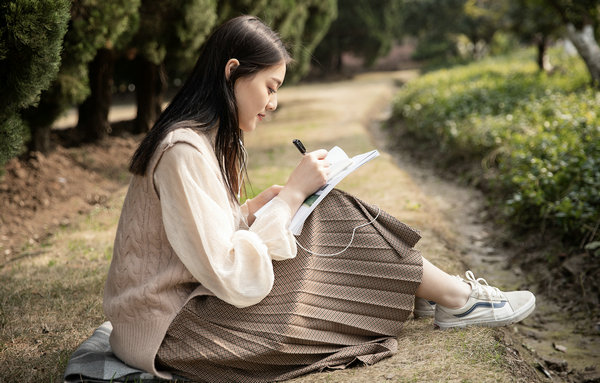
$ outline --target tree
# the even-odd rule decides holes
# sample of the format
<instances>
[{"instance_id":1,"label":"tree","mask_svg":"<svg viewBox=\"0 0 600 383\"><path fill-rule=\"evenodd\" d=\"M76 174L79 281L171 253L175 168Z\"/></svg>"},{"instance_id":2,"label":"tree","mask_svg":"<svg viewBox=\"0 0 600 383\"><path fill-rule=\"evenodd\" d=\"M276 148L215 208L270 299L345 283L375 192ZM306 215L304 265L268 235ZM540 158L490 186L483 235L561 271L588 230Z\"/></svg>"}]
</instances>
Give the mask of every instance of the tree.
<instances>
[{"instance_id":1,"label":"tree","mask_svg":"<svg viewBox=\"0 0 600 383\"><path fill-rule=\"evenodd\" d=\"M398 37L398 24L402 24L402 18L403 0L378 0L374 1L364 0L340 0L338 4L338 17L332 24L329 30L315 52L316 59L324 66L326 71L340 72L342 63L342 53L349 52L365 59L367 65L371 65L379 57L389 52L394 39Z\"/></svg>"},{"instance_id":2,"label":"tree","mask_svg":"<svg viewBox=\"0 0 600 383\"><path fill-rule=\"evenodd\" d=\"M106 42L98 49L94 58L88 65L88 72L90 95L79 105L78 112L79 119L76 128L82 140L90 142L102 139L110 132L110 127L108 116L112 98L114 66L118 53L131 38L137 30L139 21L139 10L140 0L122 0L107 2L103 5L110 9L104 10L104 15L110 16L105 21L106 29L113 32L106 36Z\"/></svg>"},{"instance_id":3,"label":"tree","mask_svg":"<svg viewBox=\"0 0 600 383\"><path fill-rule=\"evenodd\" d=\"M507 14L511 0L449 0L445 1L427 0L407 1L405 5L405 32L418 38L418 44L415 56L419 59L443 58L448 59L460 56L478 59L486 55L497 31L507 29Z\"/></svg>"},{"instance_id":4,"label":"tree","mask_svg":"<svg viewBox=\"0 0 600 383\"><path fill-rule=\"evenodd\" d=\"M281 34L282 38L287 44L295 63L287 76L288 82L293 83L297 81L308 72L313 52L325 36L337 14L337 0L297 0L295 5L290 4L289 8L281 7L278 12L274 12L277 0L271 0L266 9L260 15L276 30Z\"/></svg>"},{"instance_id":5,"label":"tree","mask_svg":"<svg viewBox=\"0 0 600 383\"><path fill-rule=\"evenodd\" d=\"M218 17L217 24L221 24L231 18L245 14L253 15L260 17L270 3L274 3L275 9L279 9L283 6L287 9L291 8L290 5L290 1L282 2L283 1L265 0L219 0L217 3L217 13ZM291 0L291 4L295 4L295 0ZM275 12L279 14L279 11Z\"/></svg>"},{"instance_id":6,"label":"tree","mask_svg":"<svg viewBox=\"0 0 600 383\"><path fill-rule=\"evenodd\" d=\"M585 63L591 76L592 84L596 87L600 88L600 47L596 39L596 30L598 29L600 21L600 0L546 0L547 3L558 13L566 28L566 33L569 39L576 48L579 54Z\"/></svg>"},{"instance_id":7,"label":"tree","mask_svg":"<svg viewBox=\"0 0 600 383\"><path fill-rule=\"evenodd\" d=\"M165 60L176 64L181 72L190 69L197 57L199 49L217 20L216 11L216 0L142 0L140 11L140 27L130 43L130 48L137 50L136 64L137 68L136 93L138 110L134 130L138 132L145 132L149 130L161 111L162 96L166 88L166 81Z\"/></svg>"},{"instance_id":8,"label":"tree","mask_svg":"<svg viewBox=\"0 0 600 383\"><path fill-rule=\"evenodd\" d=\"M444 1L432 0L421 0L417 1L406 1L403 14L403 28L406 33L419 39L415 54L415 58L419 59L444 58L449 58L458 55L456 43L456 37L460 32L460 26L464 17L464 7L467 0L448 0Z\"/></svg>"},{"instance_id":9,"label":"tree","mask_svg":"<svg viewBox=\"0 0 600 383\"><path fill-rule=\"evenodd\" d=\"M39 104L24 111L23 115L31 127L32 139L29 146L30 150L38 150L47 153L50 149L50 133L51 125L70 105L77 105L85 99L89 92L88 83L88 64L94 57L98 49L106 44L106 42L115 39L117 35L127 28L122 25L130 20L127 15L131 11L126 0L121 0L122 9L113 2L106 2L91 0L73 0L71 6L71 16L68 29L64 39L61 66L55 81L47 91L42 92Z\"/></svg>"},{"instance_id":10,"label":"tree","mask_svg":"<svg viewBox=\"0 0 600 383\"><path fill-rule=\"evenodd\" d=\"M468 38L471 43L472 48L469 53L474 58L479 59L486 55L493 38L498 30L507 29L507 20L506 16L509 8L509 0L467 0L463 8L463 14L458 25L458 32L463 34Z\"/></svg>"},{"instance_id":11,"label":"tree","mask_svg":"<svg viewBox=\"0 0 600 383\"><path fill-rule=\"evenodd\" d=\"M28 127L22 119L19 111L36 103L41 91L47 89L57 73L60 65L62 42L67 29L67 23L69 16L69 0L15 0L0 4L0 94L0 166L23 150L29 134Z\"/></svg>"},{"instance_id":12,"label":"tree","mask_svg":"<svg viewBox=\"0 0 600 383\"><path fill-rule=\"evenodd\" d=\"M286 81L292 83L298 80L308 72L313 52L324 37L337 14L337 0L289 0L285 1L277 0L221 0L218 4L219 23L236 16L243 14L254 14L263 20L272 28L278 32L285 43L295 61L290 71L286 76Z\"/></svg>"},{"instance_id":13,"label":"tree","mask_svg":"<svg viewBox=\"0 0 600 383\"><path fill-rule=\"evenodd\" d=\"M508 14L510 20L509 27L521 39L530 43L534 43L537 48L537 62L540 70L547 71L552 69L547 53L547 48L552 38L556 37L562 30L563 23L558 16L545 2L545 0L514 0L511 4Z\"/></svg>"}]
</instances>

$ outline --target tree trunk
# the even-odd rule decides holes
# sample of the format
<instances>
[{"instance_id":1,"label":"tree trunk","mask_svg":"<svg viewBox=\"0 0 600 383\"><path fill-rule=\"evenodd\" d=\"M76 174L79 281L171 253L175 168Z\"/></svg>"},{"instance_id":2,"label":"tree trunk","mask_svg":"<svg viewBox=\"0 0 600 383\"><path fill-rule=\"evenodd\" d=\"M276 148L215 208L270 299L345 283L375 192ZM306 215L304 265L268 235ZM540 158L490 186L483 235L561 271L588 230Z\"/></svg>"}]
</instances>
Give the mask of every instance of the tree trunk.
<instances>
[{"instance_id":1,"label":"tree trunk","mask_svg":"<svg viewBox=\"0 0 600 383\"><path fill-rule=\"evenodd\" d=\"M552 70L552 66L550 62L549 57L547 53L548 40L547 36L543 35L537 38L537 52L538 50L537 59L537 63L540 71L544 71L549 72Z\"/></svg>"},{"instance_id":2,"label":"tree trunk","mask_svg":"<svg viewBox=\"0 0 600 383\"><path fill-rule=\"evenodd\" d=\"M333 72L338 74L342 72L343 66L343 54L341 51L337 51L333 58Z\"/></svg>"},{"instance_id":3,"label":"tree trunk","mask_svg":"<svg viewBox=\"0 0 600 383\"><path fill-rule=\"evenodd\" d=\"M137 115L135 123L135 133L143 133L149 131L160 113L162 108L161 103L163 94L166 87L166 75L162 64L157 65L140 56L138 60L138 77L136 87L137 111Z\"/></svg>"},{"instance_id":4,"label":"tree trunk","mask_svg":"<svg viewBox=\"0 0 600 383\"><path fill-rule=\"evenodd\" d=\"M80 133L83 140L90 142L99 140L105 137L110 131L110 125L108 120L108 116L111 103L115 55L112 49L102 48L98 50L94 59L89 65L89 77L91 94L79 107L79 117L77 129Z\"/></svg>"},{"instance_id":5,"label":"tree trunk","mask_svg":"<svg viewBox=\"0 0 600 383\"><path fill-rule=\"evenodd\" d=\"M51 132L53 123L64 109L58 100L56 100L56 89L50 92L42 92L40 101L38 105L30 106L21 112L21 116L28 126L31 134L30 140L27 144L29 152L38 151L47 154L51 151Z\"/></svg>"},{"instance_id":6,"label":"tree trunk","mask_svg":"<svg viewBox=\"0 0 600 383\"><path fill-rule=\"evenodd\" d=\"M28 145L29 152L38 151L44 154L48 154L50 151L50 140L51 126L31 126L31 139Z\"/></svg>"},{"instance_id":7,"label":"tree trunk","mask_svg":"<svg viewBox=\"0 0 600 383\"><path fill-rule=\"evenodd\" d=\"M569 23L567 26L567 35L584 61L591 76L593 86L600 88L600 48L595 38L593 26L589 24L584 24L581 30L577 30L573 24Z\"/></svg>"}]
</instances>

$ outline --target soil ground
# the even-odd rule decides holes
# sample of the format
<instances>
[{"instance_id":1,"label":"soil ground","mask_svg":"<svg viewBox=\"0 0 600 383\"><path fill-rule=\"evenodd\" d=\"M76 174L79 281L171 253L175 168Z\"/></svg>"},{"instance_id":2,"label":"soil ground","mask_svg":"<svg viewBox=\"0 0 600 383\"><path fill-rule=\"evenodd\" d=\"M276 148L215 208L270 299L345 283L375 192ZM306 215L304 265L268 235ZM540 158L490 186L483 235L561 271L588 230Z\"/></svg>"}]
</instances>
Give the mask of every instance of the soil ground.
<instances>
[{"instance_id":1,"label":"soil ground","mask_svg":"<svg viewBox=\"0 0 600 383\"><path fill-rule=\"evenodd\" d=\"M0 184L0 382L59 381L70 354L105 319L101 309L103 285L112 254L112 243L121 206L128 183L127 163L141 137L124 134L109 137L98 144L70 147L55 134L56 149L48 155L35 154L29 158L9 162ZM486 224L489 220L483 207L483 198L478 192L441 179L394 149L389 136L378 128L378 121L384 120L397 85L418 75L414 70L360 75L349 81L283 87L279 93L279 108L272 118L246 137L252 190L258 191L274 183L283 184L298 160L298 153L291 143L292 138L300 138L309 150L337 145L352 155L378 147L382 155L344 180L338 187L377 205L423 233L418 249L435 264L453 274L463 274L468 267L497 286L527 288L527 278L511 278L499 254L490 249L488 239L494 236L494 228ZM297 382L378 382L453 381L526 382L545 381L545 372L555 381L582 381L597 374L590 366L597 361L597 338L590 338L586 353L592 356L574 371L575 362L568 362L551 368L533 348L532 339L544 345L553 341L543 330L534 328L540 317L526 320L522 326L498 329L435 330L431 319L409 320L399 338L399 353L373 366L313 374L293 380ZM120 106L111 117L115 119L127 118L133 114L133 106ZM567 352L578 356L578 346L569 344ZM496 260L481 261L488 255L498 255ZM67 126L74 120L68 116L61 123ZM558 357L549 350L546 359Z\"/></svg>"}]
</instances>

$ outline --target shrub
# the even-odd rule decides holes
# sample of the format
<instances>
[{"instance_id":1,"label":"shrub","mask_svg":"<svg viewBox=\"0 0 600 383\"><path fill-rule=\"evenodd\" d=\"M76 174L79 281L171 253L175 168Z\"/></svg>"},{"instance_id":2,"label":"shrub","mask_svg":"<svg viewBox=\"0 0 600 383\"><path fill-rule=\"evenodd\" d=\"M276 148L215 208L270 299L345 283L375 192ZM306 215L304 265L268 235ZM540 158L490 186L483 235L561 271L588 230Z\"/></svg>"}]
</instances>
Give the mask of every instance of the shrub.
<instances>
[{"instance_id":1,"label":"shrub","mask_svg":"<svg viewBox=\"0 0 600 383\"><path fill-rule=\"evenodd\" d=\"M37 102L42 91L48 88L57 74L61 60L60 54L69 16L69 0L13 0L0 3L0 168L11 158L21 153L29 136L29 129L22 119L19 111Z\"/></svg>"},{"instance_id":2,"label":"shrub","mask_svg":"<svg viewBox=\"0 0 600 383\"><path fill-rule=\"evenodd\" d=\"M521 51L512 55L492 58L463 66L432 72L410 83L399 92L394 104L394 117L402 119L406 130L416 138L434 143L451 163L460 162L475 166L488 165L479 172L482 184L487 185L493 202L499 202L503 211L513 224L526 228L553 227L571 241L592 241L599 236L600 203L600 92L588 88L589 79L585 66L577 57L568 57L554 50L559 70L551 75L538 71L532 51Z\"/></svg>"}]
</instances>

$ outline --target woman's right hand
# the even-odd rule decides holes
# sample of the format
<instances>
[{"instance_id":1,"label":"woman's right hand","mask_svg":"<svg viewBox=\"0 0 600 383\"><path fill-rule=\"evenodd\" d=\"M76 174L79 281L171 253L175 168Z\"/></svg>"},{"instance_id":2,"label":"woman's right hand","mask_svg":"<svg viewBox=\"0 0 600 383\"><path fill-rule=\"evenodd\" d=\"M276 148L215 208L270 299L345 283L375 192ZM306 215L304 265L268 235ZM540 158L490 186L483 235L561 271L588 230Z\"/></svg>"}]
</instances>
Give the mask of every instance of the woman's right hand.
<instances>
[{"instance_id":1,"label":"woman's right hand","mask_svg":"<svg viewBox=\"0 0 600 383\"><path fill-rule=\"evenodd\" d=\"M327 155L327 150L321 149L308 153L304 154L302 159L298 165L291 174L288 180L279 195L290 207L293 215L305 199L322 187L326 183L330 165L325 158Z\"/></svg>"}]
</instances>

